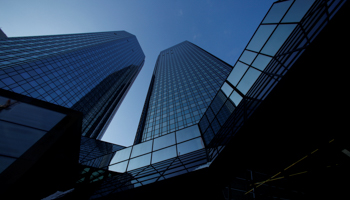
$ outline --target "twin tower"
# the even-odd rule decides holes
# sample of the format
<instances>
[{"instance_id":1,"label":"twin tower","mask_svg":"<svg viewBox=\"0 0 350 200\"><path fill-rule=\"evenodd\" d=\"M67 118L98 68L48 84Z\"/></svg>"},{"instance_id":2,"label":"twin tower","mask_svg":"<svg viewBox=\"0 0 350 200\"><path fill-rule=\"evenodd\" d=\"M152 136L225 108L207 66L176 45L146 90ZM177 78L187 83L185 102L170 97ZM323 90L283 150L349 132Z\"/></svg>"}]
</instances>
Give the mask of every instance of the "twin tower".
<instances>
[{"instance_id":1,"label":"twin tower","mask_svg":"<svg viewBox=\"0 0 350 200\"><path fill-rule=\"evenodd\" d=\"M270 199L277 198L290 199L330 197L345 191L344 181L337 182L333 177L350 177L348 170L350 150L345 138L347 127L341 112L348 103L338 96L346 91L346 78L340 67L348 65L346 52L339 47L350 43L346 28L349 5L348 1L328 0L311 1L292 0L288 1L275 1L235 64L231 66L193 43L185 41L160 52L153 73L133 145L126 147L100 140L114 115L144 64L145 56L135 36L125 31L10 38L0 31L0 195L16 199L28 197L35 199L47 198L84 199L140 198L161 199L165 197L196 199Z\"/></svg>"}]
</instances>

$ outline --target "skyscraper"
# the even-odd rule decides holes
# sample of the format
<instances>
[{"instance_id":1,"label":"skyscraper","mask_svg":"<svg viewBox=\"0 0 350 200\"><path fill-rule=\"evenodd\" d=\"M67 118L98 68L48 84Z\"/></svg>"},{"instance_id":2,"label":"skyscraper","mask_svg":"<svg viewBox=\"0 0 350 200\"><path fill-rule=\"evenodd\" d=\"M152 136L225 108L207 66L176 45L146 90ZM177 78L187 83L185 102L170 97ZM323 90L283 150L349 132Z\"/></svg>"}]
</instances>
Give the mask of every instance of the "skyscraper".
<instances>
[{"instance_id":1,"label":"skyscraper","mask_svg":"<svg viewBox=\"0 0 350 200\"><path fill-rule=\"evenodd\" d=\"M0 39L0 88L66 107L74 109L83 113L84 117L82 131L82 136L94 138L101 138L107 126L142 67L144 62L145 57L139 44L135 36L124 31L114 31L110 32L41 36L7 38L5 36Z\"/></svg>"},{"instance_id":2,"label":"skyscraper","mask_svg":"<svg viewBox=\"0 0 350 200\"><path fill-rule=\"evenodd\" d=\"M339 50L343 43L349 41L345 29L349 6L347 1L311 1L296 0L292 1L276 1L264 18L227 77L223 68L217 73L214 63L203 58L212 56L205 53L198 47L188 42L181 43L161 52L158 58L140 121L134 145L115 152L108 170L122 173L105 180L91 198L141 198L164 199L165 194L174 198L195 199L253 199L257 198L266 199L278 198L291 199L311 198L326 195L332 196L340 191L346 191L342 183L334 184L338 177L344 176L348 179L349 156L348 145L344 143L345 136L338 127L345 127L344 119L340 119L340 112L333 108L340 102L339 111L348 103L342 98L338 99L331 95L325 95L325 89L341 94L346 88L345 75L339 73L339 66L343 66L347 63L346 52ZM202 108L200 102L208 98L208 103ZM202 72L202 68L212 71L209 75ZM324 188L325 192L320 193L319 188ZM203 95L196 93L199 89Z\"/></svg>"},{"instance_id":3,"label":"skyscraper","mask_svg":"<svg viewBox=\"0 0 350 200\"><path fill-rule=\"evenodd\" d=\"M205 147L198 126L198 122L231 70L231 66L213 55L190 42L186 41L161 52L158 57L142 114L134 145L117 151L113 153L113 157L107 169L112 172L116 172L121 175L113 176L106 178L99 189L95 191L92 198L97 198L107 195L111 195L121 191L164 180L176 176L204 168L208 165ZM101 176L105 172L100 172Z\"/></svg>"},{"instance_id":4,"label":"skyscraper","mask_svg":"<svg viewBox=\"0 0 350 200\"><path fill-rule=\"evenodd\" d=\"M208 52L188 41L183 42L165 50L160 53L157 60L147 97L136 136L135 143L143 142L190 126L198 123L199 120L221 85L223 80L225 80L232 68L231 66Z\"/></svg>"},{"instance_id":5,"label":"skyscraper","mask_svg":"<svg viewBox=\"0 0 350 200\"><path fill-rule=\"evenodd\" d=\"M341 73L348 62L347 53L341 47L350 43L345 27L349 16L349 3L344 1L314 1L294 0L292 1L276 1L272 6L235 64L229 72L220 78L213 77L221 73L215 71L215 57L205 52L193 44L185 42L163 51L158 58L140 122L134 146L104 152L107 157L114 157L109 165L102 168L87 168L82 171L80 179L74 187L76 197L91 191L91 199L136 199L140 198L161 199L168 196L185 199L282 199L312 199L326 196L330 198L347 196L350 160L349 145L346 141L347 119L344 115L346 111L347 99L334 94L345 94L347 87L347 73ZM212 99L202 109L200 100ZM202 67L211 70L211 74L201 74ZM203 112L200 117L196 117L199 110ZM199 88L203 95L196 93ZM86 142L95 141L87 138ZM215 80L222 82L216 85ZM212 96L210 90L215 90Z\"/></svg>"},{"instance_id":6,"label":"skyscraper","mask_svg":"<svg viewBox=\"0 0 350 200\"><path fill-rule=\"evenodd\" d=\"M22 187L30 182L30 174L35 174L43 182L50 182L49 169L62 170L63 174L71 174L67 176L59 176L46 186L46 192L53 192L57 186L63 185L77 181L74 176L91 168L88 167L102 167L108 164L112 157L114 151L125 148L125 147L96 140L101 138L106 128L141 69L144 63L145 56L135 36L124 31L59 35L8 38L1 30L0 39L0 91L2 116L0 127L2 142L0 146L1 172L3 188L0 193L10 193L18 187ZM54 113L59 111L61 106L69 109L61 109L66 114L72 109L82 113L82 124L78 117L52 120ZM28 193L44 195L45 191L39 192L36 188L26 187ZM32 114L24 114L31 107ZM59 124L59 131L55 130L55 124ZM60 163L64 164L69 168L59 167ZM76 129L65 128L61 128L71 126ZM38 108L32 106L33 101ZM81 139L76 138L81 133ZM45 124L51 125L48 129ZM60 157L65 157L61 162ZM61 179L65 184L60 184Z\"/></svg>"}]
</instances>

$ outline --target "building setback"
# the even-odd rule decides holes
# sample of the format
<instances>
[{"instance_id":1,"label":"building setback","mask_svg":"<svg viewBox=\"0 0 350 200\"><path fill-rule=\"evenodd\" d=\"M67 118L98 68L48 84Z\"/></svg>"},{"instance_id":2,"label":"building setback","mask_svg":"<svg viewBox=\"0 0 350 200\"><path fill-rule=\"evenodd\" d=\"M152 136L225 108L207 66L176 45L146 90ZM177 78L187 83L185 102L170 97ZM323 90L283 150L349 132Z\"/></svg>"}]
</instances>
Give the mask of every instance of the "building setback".
<instances>
[{"instance_id":1,"label":"building setback","mask_svg":"<svg viewBox=\"0 0 350 200\"><path fill-rule=\"evenodd\" d=\"M0 39L0 88L69 108L82 112L84 116L82 131L82 136L93 138L101 138L110 121L142 67L144 62L145 57L139 44L135 36L124 31L114 31L110 32L41 36L4 38Z\"/></svg>"}]
</instances>

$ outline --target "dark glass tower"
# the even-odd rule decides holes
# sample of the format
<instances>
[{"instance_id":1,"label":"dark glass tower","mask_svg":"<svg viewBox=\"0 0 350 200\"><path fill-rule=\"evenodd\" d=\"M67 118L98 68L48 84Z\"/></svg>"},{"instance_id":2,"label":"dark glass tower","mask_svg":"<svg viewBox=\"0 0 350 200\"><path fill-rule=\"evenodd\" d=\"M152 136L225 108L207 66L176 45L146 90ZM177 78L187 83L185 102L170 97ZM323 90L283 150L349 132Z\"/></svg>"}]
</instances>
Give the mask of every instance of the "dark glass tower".
<instances>
[{"instance_id":1,"label":"dark glass tower","mask_svg":"<svg viewBox=\"0 0 350 200\"><path fill-rule=\"evenodd\" d=\"M142 67L144 62L145 56L135 36L124 31L75 34L44 36L24 37L4 38L0 39L0 88L66 107L74 109L83 113L84 117L83 122L82 135L93 138L101 138L113 115L116 111L123 99Z\"/></svg>"},{"instance_id":2,"label":"dark glass tower","mask_svg":"<svg viewBox=\"0 0 350 200\"><path fill-rule=\"evenodd\" d=\"M325 194L318 193L320 188L330 189L330 197L340 191L347 191L333 177L349 176L348 170L349 162L348 144L343 143L345 136L344 131L333 131L346 124L343 117L339 117L346 102L333 96L324 95L326 88L339 94L345 91L345 74L339 74L339 66L344 66L347 62L345 53L338 49L350 38L346 35L345 26L349 7L342 8L345 1L276 1L272 6L235 64L232 68L190 42L184 42L161 52L156 64L135 140L134 145L115 152L108 169L121 174L106 180L94 194L91 199L107 196L111 198L144 198L161 199L170 194L173 198L196 199L269 199L273 198L294 199L308 199ZM325 102L319 98L329 100L331 106L323 109ZM329 171L322 170L334 166L342 166ZM332 107L340 104L338 111ZM329 182L325 187L323 178ZM339 11L341 15L334 15Z\"/></svg>"},{"instance_id":3,"label":"dark glass tower","mask_svg":"<svg viewBox=\"0 0 350 200\"><path fill-rule=\"evenodd\" d=\"M230 65L226 63L204 50L188 41L185 41L161 52L156 63L151 84L141 118L135 141L135 143L143 142L198 123L209 104L232 69Z\"/></svg>"}]
</instances>

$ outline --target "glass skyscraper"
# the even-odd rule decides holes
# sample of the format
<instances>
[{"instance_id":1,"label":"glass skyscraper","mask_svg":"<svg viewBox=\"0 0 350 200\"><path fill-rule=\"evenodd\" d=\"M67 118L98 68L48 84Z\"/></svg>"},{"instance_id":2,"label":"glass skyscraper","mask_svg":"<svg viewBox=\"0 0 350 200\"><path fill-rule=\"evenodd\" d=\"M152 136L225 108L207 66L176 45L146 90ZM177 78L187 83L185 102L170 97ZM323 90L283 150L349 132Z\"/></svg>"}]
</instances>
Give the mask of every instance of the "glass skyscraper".
<instances>
[{"instance_id":1,"label":"glass skyscraper","mask_svg":"<svg viewBox=\"0 0 350 200\"><path fill-rule=\"evenodd\" d=\"M82 129L82 136L94 138L101 138L104 131L142 67L144 63L145 56L135 36L125 31L112 31L107 32L75 34L8 38L4 35L0 41L0 88L11 91L79 111L84 114Z\"/></svg>"},{"instance_id":2,"label":"glass skyscraper","mask_svg":"<svg viewBox=\"0 0 350 200\"><path fill-rule=\"evenodd\" d=\"M199 47L188 41L185 41L172 47L160 52L154 71L141 119L135 141L135 143L143 142L190 126L198 123L199 119L201 118L207 107L232 69L230 65L221 60Z\"/></svg>"},{"instance_id":3,"label":"glass skyscraper","mask_svg":"<svg viewBox=\"0 0 350 200\"><path fill-rule=\"evenodd\" d=\"M109 154L112 158L108 166L103 167L111 172L118 172L120 176L107 177L99 189L94 192L92 198L96 198L106 195L152 183L197 170L206 167L208 162L205 147L199 129L198 123L204 113L225 79L226 79L232 69L230 65L190 42L186 41L160 52L158 57L141 117L134 145L121 149ZM102 176L106 171L100 171L98 176Z\"/></svg>"},{"instance_id":4,"label":"glass skyscraper","mask_svg":"<svg viewBox=\"0 0 350 200\"><path fill-rule=\"evenodd\" d=\"M349 3L341 0L291 0L289 1L277 1L273 4L235 64L231 66L190 42L184 42L163 51L159 55L148 92L133 146L125 147L109 144L90 138L82 137L81 146L87 147L80 155L80 173L75 182L65 189L66 193L73 193L67 195L67 199L81 199L83 195L90 199L163 199L167 196L185 199L312 199L323 196L333 198L346 196L347 186L346 181L350 178L349 169L349 146L346 139L346 118L343 114L347 98L336 98L333 94L342 94L347 88L347 75L339 70L348 63L346 51L342 51L341 47L349 43L346 27L349 11ZM16 83L14 71L8 71L9 76L3 78L1 83L9 90L9 86ZM92 97L95 91L91 89L91 94L85 94L86 98ZM100 91L99 84L103 85L105 81L100 81L95 88ZM82 98L81 102L90 102Z\"/></svg>"},{"instance_id":5,"label":"glass skyscraper","mask_svg":"<svg viewBox=\"0 0 350 200\"><path fill-rule=\"evenodd\" d=\"M102 197L117 198L142 198L163 199L165 195L170 195L174 198L223 199L270 199L274 198L297 199L306 193L311 196L316 194L308 190L313 188L303 182L318 183L310 178L302 178L296 181L283 177L289 174L296 176L304 172L305 168L296 168L297 163L310 164L301 160L318 151L312 148L317 138L319 146L334 140L319 142L321 138L335 137L329 135L320 137L321 127L317 133L307 133L318 125L298 124L300 117L309 120L310 116L318 119L322 118L308 111L312 103L305 105L300 92L306 96L316 88L308 87L317 69L323 67L322 73L327 73L327 67L321 64L326 61L331 66L335 56L329 57L325 55L316 67L310 67L316 62L318 54L330 50L321 46L330 42L333 50L335 45L330 38L338 34L323 30L345 1L311 1L295 0L293 1L276 1L272 6L235 64L230 66L192 43L186 41L161 52L157 60L135 139L134 145L115 152L108 168L109 172L116 172L120 174L106 178L90 198L95 199ZM341 143L336 153L332 150L321 153L319 158L314 157L310 167L316 165L324 167L323 159L330 155L340 157L345 146ZM278 95L287 94L294 97L281 99ZM317 85L321 85L325 75L322 75ZM306 72L306 80L298 79ZM346 158L342 157L336 161L342 163ZM339 26L344 26L345 17ZM314 102L320 100L310 96ZM288 107L293 107L296 111L291 111ZM290 185L284 185L286 180ZM319 39L318 34L324 35ZM283 113L288 108L289 112Z\"/></svg>"}]
</instances>

